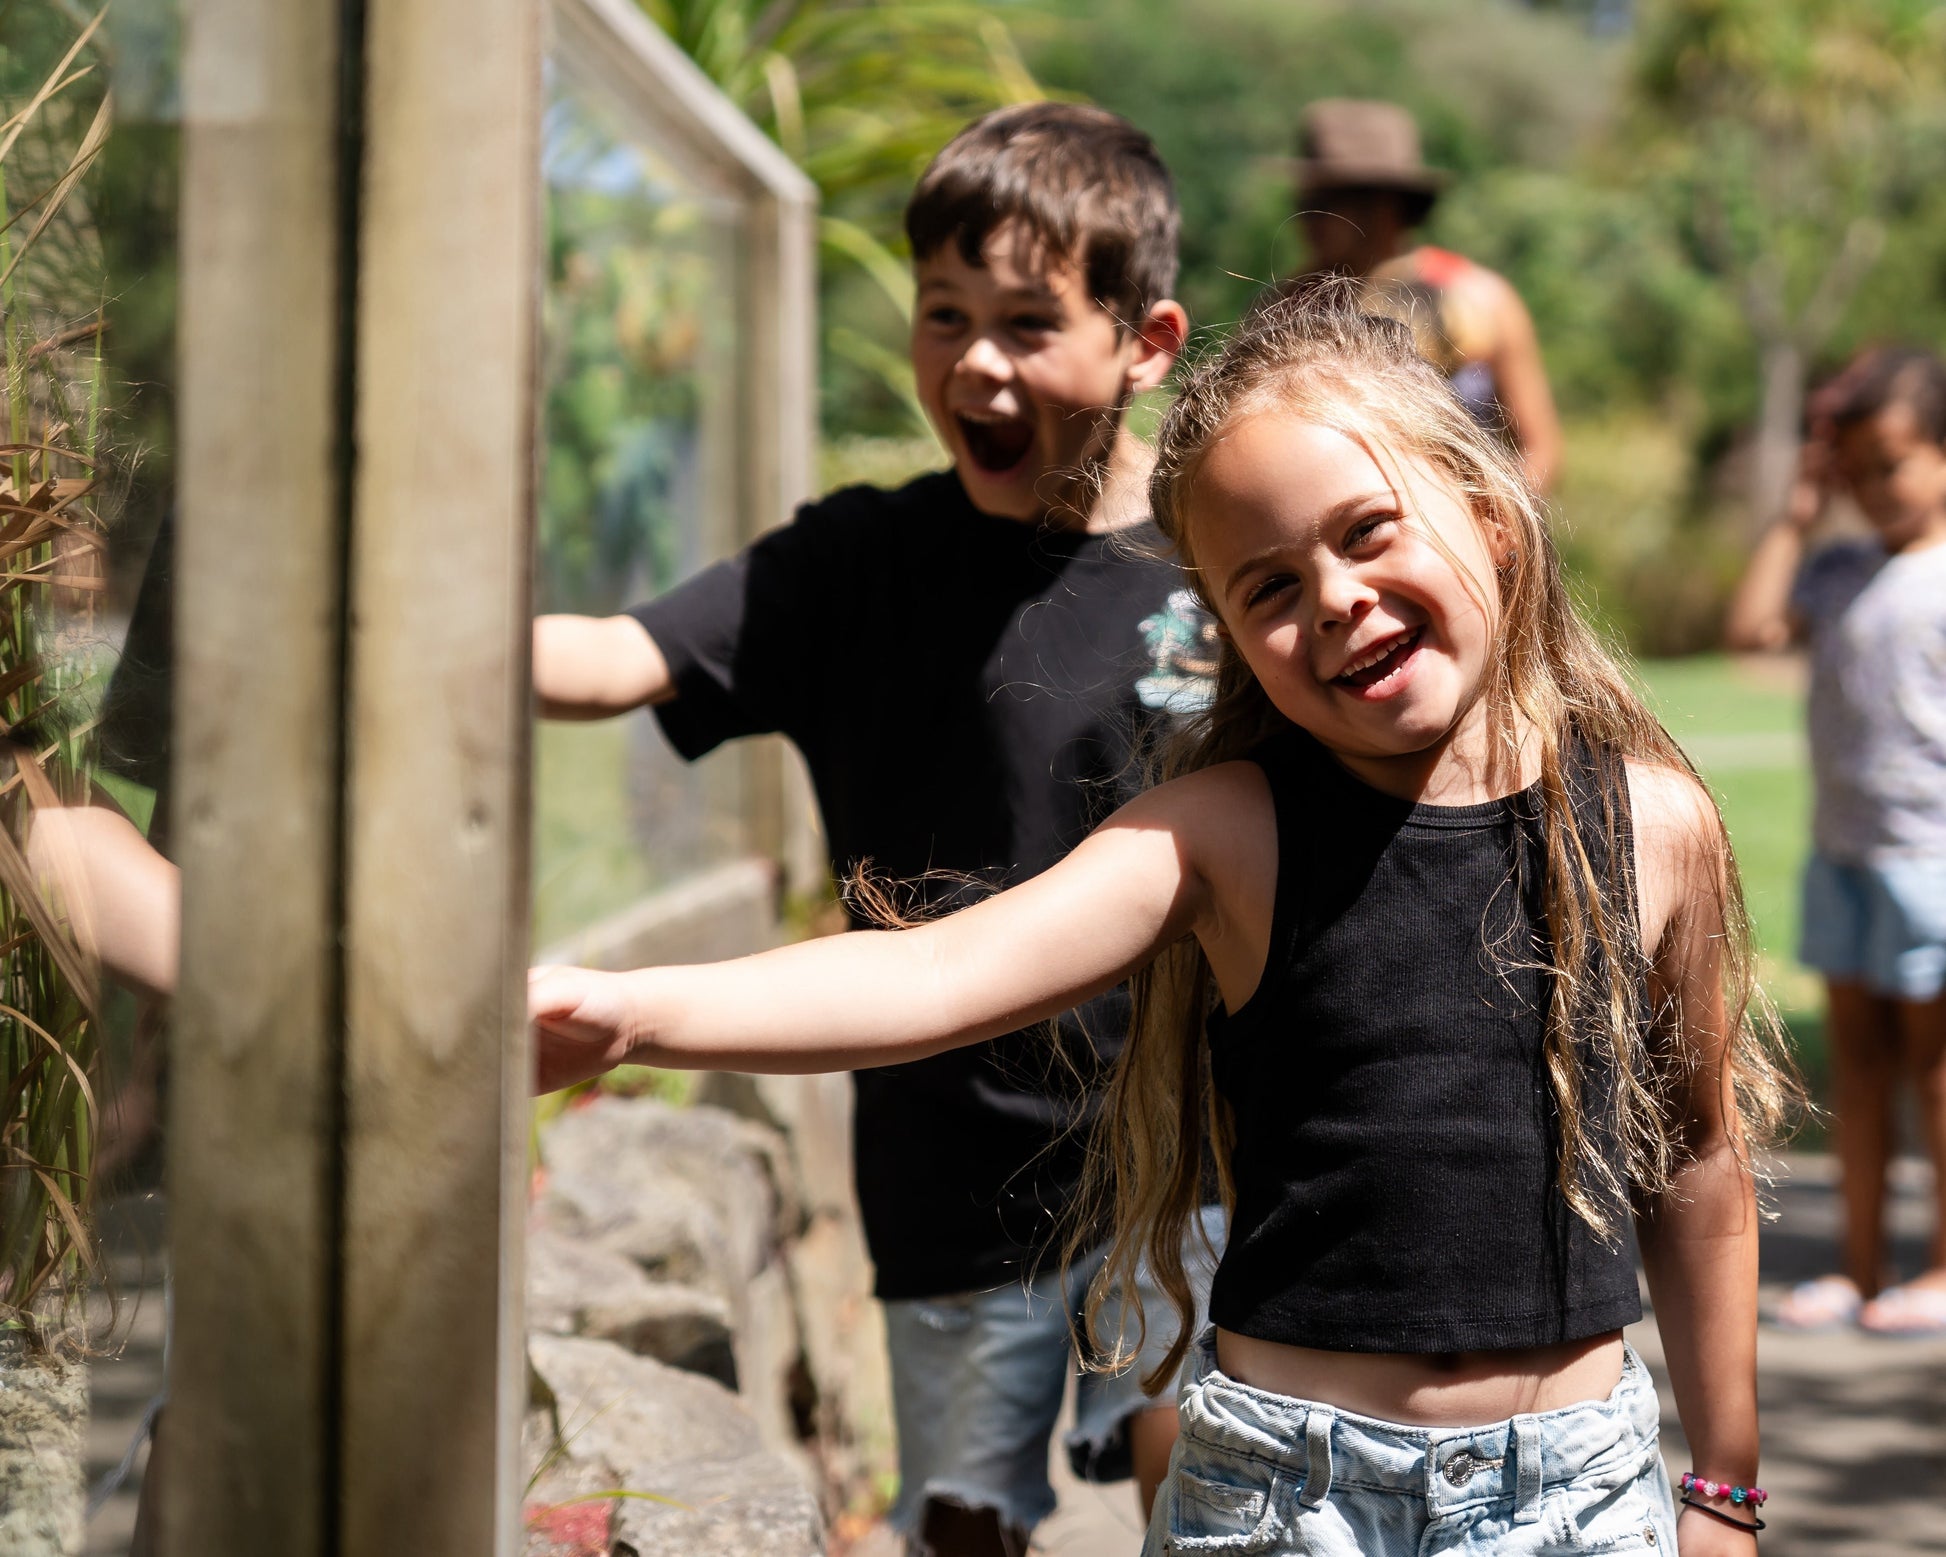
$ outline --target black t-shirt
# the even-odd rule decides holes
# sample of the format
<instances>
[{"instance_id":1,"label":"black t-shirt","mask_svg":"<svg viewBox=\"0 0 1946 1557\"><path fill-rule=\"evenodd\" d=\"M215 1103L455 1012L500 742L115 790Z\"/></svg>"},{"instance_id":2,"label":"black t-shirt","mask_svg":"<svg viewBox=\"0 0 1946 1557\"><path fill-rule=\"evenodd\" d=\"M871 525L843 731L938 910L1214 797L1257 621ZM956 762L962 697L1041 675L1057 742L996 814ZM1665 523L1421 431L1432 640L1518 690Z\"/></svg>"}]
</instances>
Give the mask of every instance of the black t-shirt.
<instances>
[{"instance_id":1,"label":"black t-shirt","mask_svg":"<svg viewBox=\"0 0 1946 1557\"><path fill-rule=\"evenodd\" d=\"M895 492L857 487L803 508L794 521L635 612L668 660L678 695L655 711L671 744L692 760L732 737L781 731L805 756L820 802L834 870L841 880L862 863L939 909L968 891L928 873L970 873L993 887L1020 881L1054 864L1138 785L1138 742L1153 733L1160 709L1193 706L1208 639L1152 527L1083 535L981 513L951 472L924 477ZM983 1288L1018 1278L1046 1249L1078 1181L1092 1084L1123 1041L1127 996L1118 990L1059 1023L1067 1065L1042 1032L1025 1032L917 1062L857 1072L853 1162L880 1297L908 1299Z\"/></svg>"}]
</instances>

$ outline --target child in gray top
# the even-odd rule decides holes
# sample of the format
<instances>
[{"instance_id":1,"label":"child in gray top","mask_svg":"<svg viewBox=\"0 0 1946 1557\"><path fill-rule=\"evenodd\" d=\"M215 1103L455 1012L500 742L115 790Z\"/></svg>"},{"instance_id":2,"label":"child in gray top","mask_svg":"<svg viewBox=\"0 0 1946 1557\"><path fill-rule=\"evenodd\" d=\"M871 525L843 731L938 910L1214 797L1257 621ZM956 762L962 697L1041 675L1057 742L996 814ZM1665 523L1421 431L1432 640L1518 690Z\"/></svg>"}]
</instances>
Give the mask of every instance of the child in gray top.
<instances>
[{"instance_id":1,"label":"child in gray top","mask_svg":"<svg viewBox=\"0 0 1946 1557\"><path fill-rule=\"evenodd\" d=\"M1805 640L1810 654L1809 728L1815 781L1814 850L1805 878L1801 958L1825 976L1845 1221L1843 1271L1795 1288L1779 1313L1785 1325L1814 1329L1853 1321L1879 1332L1946 1331L1946 1218L1936 1217L1926 1272L1888 1288L1883 1216L1894 1094L1902 1074L1916 1086L1926 1150L1946 1170L1946 493L1946 366L1929 352L1905 348L1874 351L1856 361L1825 391L1789 509L1760 542L1731 608L1727 637L1732 648L1777 649ZM1805 535L1837 485L1851 493L1874 533L1804 556Z\"/></svg>"}]
</instances>

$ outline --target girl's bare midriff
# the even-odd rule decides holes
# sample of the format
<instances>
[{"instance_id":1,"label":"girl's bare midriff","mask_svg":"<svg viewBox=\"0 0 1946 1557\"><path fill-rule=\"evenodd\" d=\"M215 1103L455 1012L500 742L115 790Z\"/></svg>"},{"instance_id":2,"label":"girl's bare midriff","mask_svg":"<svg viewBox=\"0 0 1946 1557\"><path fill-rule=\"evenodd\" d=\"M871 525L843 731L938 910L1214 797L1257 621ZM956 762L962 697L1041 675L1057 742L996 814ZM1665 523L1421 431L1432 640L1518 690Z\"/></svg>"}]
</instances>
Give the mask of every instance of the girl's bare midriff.
<instances>
[{"instance_id":1,"label":"girl's bare midriff","mask_svg":"<svg viewBox=\"0 0 1946 1557\"><path fill-rule=\"evenodd\" d=\"M1432 1354L1383 1354L1332 1352L1255 1339L1218 1329L1217 1364L1232 1379L1275 1394L1327 1403L1349 1412L1399 1424L1433 1427L1473 1426L1608 1398L1621 1377L1624 1345L1619 1331L1572 1343L1530 1349Z\"/></svg>"}]
</instances>

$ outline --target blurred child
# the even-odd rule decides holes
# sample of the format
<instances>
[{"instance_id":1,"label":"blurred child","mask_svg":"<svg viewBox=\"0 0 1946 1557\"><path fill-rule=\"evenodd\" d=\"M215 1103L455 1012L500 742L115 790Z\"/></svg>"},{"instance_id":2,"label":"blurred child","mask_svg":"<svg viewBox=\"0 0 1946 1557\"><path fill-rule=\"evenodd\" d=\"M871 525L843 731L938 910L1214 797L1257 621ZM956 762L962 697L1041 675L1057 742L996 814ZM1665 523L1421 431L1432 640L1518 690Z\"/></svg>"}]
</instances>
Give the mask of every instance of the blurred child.
<instances>
[{"instance_id":1,"label":"blurred child","mask_svg":"<svg viewBox=\"0 0 1946 1557\"><path fill-rule=\"evenodd\" d=\"M1143 723L1196 701L1174 647L1198 636L1144 507L1151 451L1123 425L1130 401L1168 376L1188 326L1175 301L1178 213L1169 174L1146 135L1097 108L1041 102L998 111L962 131L922 176L905 215L918 285L910 351L919 395L953 466L894 491L857 487L816 502L741 553L622 617L542 617L534 634L535 686L545 716L589 719L651 704L673 747L692 760L731 738L781 731L802 751L813 779L838 880L869 862L874 877L936 891L947 872L1006 885L1052 867L1131 788ZM1120 1046L1128 1018L1126 992L1093 990L1085 1018L1063 1017L1065 1047L1082 1074L1054 1064L1037 1034L1018 1033L984 1049L862 1066L855 1075L854 1165L864 1227L886 1311L902 1481L893 1521L937 1554L1018 1552L1053 1505L1047 1447L1072 1360L1069 1324L1086 1278L1064 1284L1048 1250L1075 1196L1098 1073ZM1150 1494L1165 1465L1175 1417L1123 1373L1084 1375L1070 1451L1084 1476L1137 1479Z\"/></svg>"},{"instance_id":2,"label":"blurred child","mask_svg":"<svg viewBox=\"0 0 1946 1557\"><path fill-rule=\"evenodd\" d=\"M1815 784L1814 851L1804 879L1802 960L1825 976L1844 1214L1842 1272L1802 1284L1789 1295L1778 1316L1786 1326L1814 1328L1853 1322L1886 1334L1946 1331L1946 1218L1936 1214L1926 1270L1900 1285L1887 1286L1886 1176L1893 1144L1895 1095L1902 1079L1916 1089L1923 1146L1937 1170L1946 1170L1946 368L1926 350L1888 348L1859 359L1819 397L1817 419L1787 511L1761 540L1731 607L1725 636L1733 649L1773 650L1808 641L1811 660L1809 724ZM1874 534L1805 554L1807 533L1839 488L1854 498Z\"/></svg>"},{"instance_id":3,"label":"blurred child","mask_svg":"<svg viewBox=\"0 0 1946 1557\"><path fill-rule=\"evenodd\" d=\"M1176 1449L1144 1551L1339 1557L1652 1552L1751 1557L1761 1527L1755 1380L1757 1209L1745 1148L1764 1144L1793 1088L1764 1030L1747 1019L1749 944L1721 819L1679 752L1573 609L1541 504L1498 438L1472 418L1399 322L1357 312L1341 283L1265 309L1185 385L1160 434L1150 504L1202 601L1220 620L1215 697L1174 752L1174 778L1141 795L1035 879L913 931L847 934L724 964L609 972L537 969L529 994L543 1073L566 1080L624 1062L792 1071L922 1060L1015 1030L1134 975L1139 1018L1100 1117L1098 1166L1114 1190L1109 1277L1152 1264L1182 1326L1152 1378L1191 1352ZM1696 1474L1684 1478L1680 1523L1661 1457L1656 1390L1621 1334L1642 1308L1624 1227L1632 1216ZM1202 1334L1192 1342L1193 1295L1176 1260L1212 1153L1234 1210Z\"/></svg>"}]
</instances>

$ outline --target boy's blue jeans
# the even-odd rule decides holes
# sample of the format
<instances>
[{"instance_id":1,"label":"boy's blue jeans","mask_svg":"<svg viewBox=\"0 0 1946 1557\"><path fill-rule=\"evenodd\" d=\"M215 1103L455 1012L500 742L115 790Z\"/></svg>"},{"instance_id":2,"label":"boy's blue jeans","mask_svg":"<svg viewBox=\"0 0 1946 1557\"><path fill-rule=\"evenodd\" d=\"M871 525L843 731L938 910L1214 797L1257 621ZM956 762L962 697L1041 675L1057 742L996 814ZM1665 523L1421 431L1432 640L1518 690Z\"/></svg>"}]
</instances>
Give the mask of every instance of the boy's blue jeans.
<instances>
[{"instance_id":1,"label":"boy's blue jeans","mask_svg":"<svg viewBox=\"0 0 1946 1557\"><path fill-rule=\"evenodd\" d=\"M1214 1360L1214 1331L1207 1331L1193 1353L1180 1407L1180 1434L1144 1548L1144 1557L1201 1553L1304 1554L1308 1557L1422 1557L1435 1553L1492 1553L1515 1557L1586 1553L1675 1555L1675 1505L1658 1447L1659 1413L1653 1383L1631 1348L1610 1398L1471 1428L1420 1428L1388 1423L1242 1385L1221 1373Z\"/></svg>"},{"instance_id":2,"label":"boy's blue jeans","mask_svg":"<svg viewBox=\"0 0 1946 1557\"><path fill-rule=\"evenodd\" d=\"M892 1525L909 1534L917 1529L925 1499L938 1496L973 1508L995 1508L1006 1523L1029 1531L1052 1511L1056 1501L1048 1477L1050 1440L1074 1357L1071 1329L1101 1258L1101 1251L1062 1274L1054 1268L1030 1283L935 1299L894 1301L885 1304L901 1477L900 1494L889 1516ZM1164 1355L1175 1336L1175 1310L1145 1275L1139 1282L1147 1331L1137 1362L1119 1373L1078 1372L1076 1422L1065 1443L1076 1473L1088 1480L1113 1481L1131 1475L1127 1427L1134 1413L1175 1400L1171 1386L1155 1398L1143 1395L1138 1379ZM1214 1207L1204 1210L1202 1235L1192 1227L1185 1254L1203 1319L1214 1261L1202 1239L1220 1254L1224 1237L1224 1215ZM1123 1328L1118 1294L1101 1311L1099 1333L1111 1339ZM1136 1338L1132 1320L1126 1327L1129 1344Z\"/></svg>"}]
</instances>

